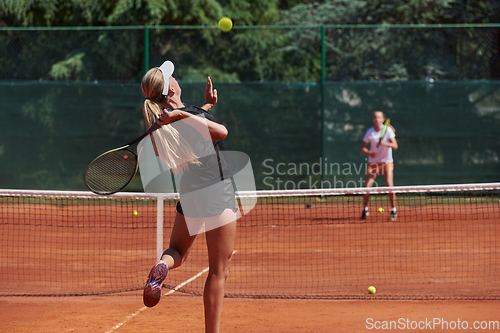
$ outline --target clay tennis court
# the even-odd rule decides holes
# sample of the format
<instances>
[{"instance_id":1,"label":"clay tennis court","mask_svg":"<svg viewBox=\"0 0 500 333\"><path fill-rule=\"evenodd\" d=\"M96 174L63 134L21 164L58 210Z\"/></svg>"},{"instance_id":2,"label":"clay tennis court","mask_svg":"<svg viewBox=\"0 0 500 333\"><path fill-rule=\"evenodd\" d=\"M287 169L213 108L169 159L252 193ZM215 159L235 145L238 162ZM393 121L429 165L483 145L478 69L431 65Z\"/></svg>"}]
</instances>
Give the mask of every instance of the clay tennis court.
<instances>
[{"instance_id":1,"label":"clay tennis court","mask_svg":"<svg viewBox=\"0 0 500 333\"><path fill-rule=\"evenodd\" d=\"M366 321L369 317L379 321L396 321L402 318L411 322L430 321L436 318L449 322L467 321L470 329L475 321L481 322L500 321L500 301L430 301L310 300L244 299L229 299L225 300L222 317L221 332L344 332L349 333L358 332L381 331L374 328L368 330ZM75 297L56 298L52 297L0 297L0 332L30 332L34 333L59 332L84 332L93 333L116 332L143 333L148 332L204 332L204 327L202 298L197 296L173 295L164 298L156 308L149 308L137 313L143 307L140 293L134 292L121 295ZM442 329L441 325L437 325L432 329L407 330L415 332L456 332L458 329ZM481 329L480 332L498 332L498 329ZM113 330L119 323L123 325Z\"/></svg>"},{"instance_id":2,"label":"clay tennis court","mask_svg":"<svg viewBox=\"0 0 500 333\"><path fill-rule=\"evenodd\" d=\"M438 200L434 197L409 201L399 208L397 222L388 221L387 215L374 213L365 221L359 221L359 197L337 198L312 198L309 206L298 202L260 204L239 222L236 250L227 287L221 330L227 332L354 332L369 330L369 324L406 320L408 325L437 318L453 325L467 321L468 329L477 321L480 328L500 322L500 289L497 285L497 268L500 263L498 244L500 240L498 199L486 197ZM76 204L71 200L59 204L15 202L4 200L2 204L2 285L0 301L0 331L12 332L149 332L159 330L166 332L203 332L203 313L202 294L207 265L204 237L200 236L186 265L171 272L165 283L171 288L182 286L151 309L143 307L140 289L156 256L156 206L149 202L138 204L135 200L111 204L99 202ZM167 244L174 212L173 206L166 204L164 215L164 243ZM376 285L377 294L368 296L365 288ZM442 330L443 326L435 323L434 330ZM429 325L416 331L431 331ZM376 204L384 205L384 197ZM138 216L131 214L138 209Z\"/></svg>"}]
</instances>

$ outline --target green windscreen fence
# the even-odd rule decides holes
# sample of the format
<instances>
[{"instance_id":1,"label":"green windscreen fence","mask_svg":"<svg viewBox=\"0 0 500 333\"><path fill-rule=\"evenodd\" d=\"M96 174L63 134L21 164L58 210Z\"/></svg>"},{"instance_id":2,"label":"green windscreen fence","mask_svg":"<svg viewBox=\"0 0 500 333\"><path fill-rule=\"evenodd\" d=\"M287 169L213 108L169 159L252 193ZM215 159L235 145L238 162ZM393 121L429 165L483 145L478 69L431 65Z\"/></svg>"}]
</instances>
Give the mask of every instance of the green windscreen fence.
<instances>
[{"instance_id":1,"label":"green windscreen fence","mask_svg":"<svg viewBox=\"0 0 500 333\"><path fill-rule=\"evenodd\" d=\"M325 105L323 147L323 156L334 163L340 163L332 168L338 174L328 174L324 179L331 182L332 187L352 187L355 182L359 187L364 180L365 169L360 171L360 163L367 163L360 151L364 134L371 124L371 115L373 111L382 110L394 126L399 149L393 152L395 169L395 185L467 183L498 181L500 174L500 83L484 82L450 82L446 83L412 82L389 83L327 84L325 88ZM381 185L386 185L380 176L376 181Z\"/></svg>"},{"instance_id":2,"label":"green windscreen fence","mask_svg":"<svg viewBox=\"0 0 500 333\"><path fill-rule=\"evenodd\" d=\"M257 189L332 188L363 186L366 158L360 152L363 135L372 124L371 117L373 111L382 110L395 126L399 149L394 152L396 185L441 184L499 181L500 175L500 83L484 81L431 82L427 81L406 82L298 83L216 83L220 100L212 113L230 130L226 143L228 149L247 153L251 158ZM139 84L31 82L0 82L0 188L84 190L82 174L87 163L99 153L127 142L141 134L145 129L141 111L143 99ZM204 83L181 83L184 103L203 104ZM140 176L126 190L142 191ZM380 176L377 180L379 186L385 185Z\"/></svg>"}]
</instances>

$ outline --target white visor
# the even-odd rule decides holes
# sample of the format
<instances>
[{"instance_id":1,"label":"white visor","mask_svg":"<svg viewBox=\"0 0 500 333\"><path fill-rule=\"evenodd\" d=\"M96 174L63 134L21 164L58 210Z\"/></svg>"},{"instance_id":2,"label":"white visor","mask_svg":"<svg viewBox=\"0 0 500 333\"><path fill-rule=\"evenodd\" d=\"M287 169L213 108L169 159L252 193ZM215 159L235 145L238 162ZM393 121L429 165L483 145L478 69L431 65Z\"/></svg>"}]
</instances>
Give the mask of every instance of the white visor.
<instances>
[{"instance_id":1,"label":"white visor","mask_svg":"<svg viewBox=\"0 0 500 333\"><path fill-rule=\"evenodd\" d=\"M167 94L168 96L169 83L169 79L172 75L174 71L174 64L170 61L165 61L158 69L162 72L164 79L164 85L162 94L166 96Z\"/></svg>"}]
</instances>

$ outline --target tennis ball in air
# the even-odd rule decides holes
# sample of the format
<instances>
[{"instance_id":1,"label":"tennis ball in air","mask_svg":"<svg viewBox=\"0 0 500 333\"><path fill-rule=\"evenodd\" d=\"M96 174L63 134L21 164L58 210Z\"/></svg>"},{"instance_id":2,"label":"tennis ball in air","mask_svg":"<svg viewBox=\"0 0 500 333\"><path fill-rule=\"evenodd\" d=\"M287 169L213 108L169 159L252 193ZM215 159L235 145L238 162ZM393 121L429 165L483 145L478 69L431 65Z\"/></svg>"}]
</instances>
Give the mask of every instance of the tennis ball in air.
<instances>
[{"instance_id":1,"label":"tennis ball in air","mask_svg":"<svg viewBox=\"0 0 500 333\"><path fill-rule=\"evenodd\" d=\"M133 210L133 215L136 216L138 215L138 211L137 210Z\"/></svg>"},{"instance_id":2,"label":"tennis ball in air","mask_svg":"<svg viewBox=\"0 0 500 333\"><path fill-rule=\"evenodd\" d=\"M384 211L385 210L381 207L378 209L379 213L383 213Z\"/></svg>"},{"instance_id":3,"label":"tennis ball in air","mask_svg":"<svg viewBox=\"0 0 500 333\"><path fill-rule=\"evenodd\" d=\"M221 31L222 30L223 32L227 32L231 30L233 25L231 19L227 17L222 17L224 18L221 18L218 24Z\"/></svg>"},{"instance_id":4,"label":"tennis ball in air","mask_svg":"<svg viewBox=\"0 0 500 333\"><path fill-rule=\"evenodd\" d=\"M376 292L376 288L373 286L369 286L367 290L369 294L375 294Z\"/></svg>"}]
</instances>

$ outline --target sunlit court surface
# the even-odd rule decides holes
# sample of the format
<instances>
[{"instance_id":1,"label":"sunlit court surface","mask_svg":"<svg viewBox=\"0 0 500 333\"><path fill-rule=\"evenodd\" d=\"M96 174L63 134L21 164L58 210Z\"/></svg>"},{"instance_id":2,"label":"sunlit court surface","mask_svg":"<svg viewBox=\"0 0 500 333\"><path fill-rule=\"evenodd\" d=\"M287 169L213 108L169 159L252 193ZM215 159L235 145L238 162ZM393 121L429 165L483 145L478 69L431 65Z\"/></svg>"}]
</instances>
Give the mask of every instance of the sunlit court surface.
<instances>
[{"instance_id":1,"label":"sunlit court surface","mask_svg":"<svg viewBox=\"0 0 500 333\"><path fill-rule=\"evenodd\" d=\"M389 332L500 332L500 13L498 0L444 0L422 1L358 0L258 0L170 1L0 0L0 333L92 333L201 332L228 332L241 333L270 332L328 333ZM229 261L229 274L221 291Z\"/></svg>"},{"instance_id":2,"label":"sunlit court surface","mask_svg":"<svg viewBox=\"0 0 500 333\"><path fill-rule=\"evenodd\" d=\"M224 300L221 328L222 332L359 332L382 331L383 325L399 325L400 331L427 332L455 332L449 327L465 327L465 321L470 329L460 331L498 332L498 328L493 328L500 315L498 301L405 301L291 300L269 299L237 299L232 298ZM14 297L3 297L0 301L0 329L4 332L86 332L93 333L116 332L204 332L203 307L201 297L176 294L166 297L154 308L143 309L141 301L142 296L138 291L117 295L55 298L51 297L24 298ZM471 329L475 322L478 330ZM413 329L401 329L413 325Z\"/></svg>"}]
</instances>

